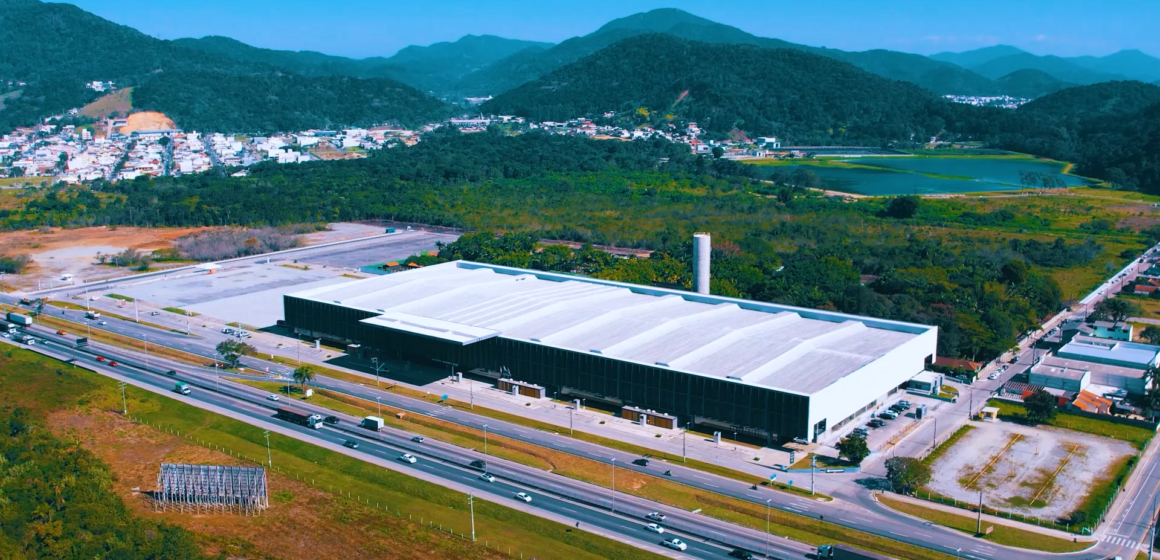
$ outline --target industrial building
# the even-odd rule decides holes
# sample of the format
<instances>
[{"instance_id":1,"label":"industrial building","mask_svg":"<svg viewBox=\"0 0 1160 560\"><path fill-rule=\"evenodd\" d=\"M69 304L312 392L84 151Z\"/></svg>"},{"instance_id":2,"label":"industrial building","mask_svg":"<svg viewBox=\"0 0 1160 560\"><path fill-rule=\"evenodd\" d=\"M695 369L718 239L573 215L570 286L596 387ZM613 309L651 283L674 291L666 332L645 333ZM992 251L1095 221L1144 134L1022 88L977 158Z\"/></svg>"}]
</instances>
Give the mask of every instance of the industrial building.
<instances>
[{"instance_id":1,"label":"industrial building","mask_svg":"<svg viewBox=\"0 0 1160 560\"><path fill-rule=\"evenodd\" d=\"M705 429L737 434L770 444L800 438L826 442L837 436L841 427L872 412L888 396L901 390L934 360L938 330L934 327L708 295L709 242L697 238L694 278L698 293L463 261L452 262L285 295L285 326L304 336L360 345L364 354L431 364L477 377L494 378L500 388L536 398L585 399L620 411L623 417L663 427L679 427L694 423Z\"/></svg>"}]
</instances>

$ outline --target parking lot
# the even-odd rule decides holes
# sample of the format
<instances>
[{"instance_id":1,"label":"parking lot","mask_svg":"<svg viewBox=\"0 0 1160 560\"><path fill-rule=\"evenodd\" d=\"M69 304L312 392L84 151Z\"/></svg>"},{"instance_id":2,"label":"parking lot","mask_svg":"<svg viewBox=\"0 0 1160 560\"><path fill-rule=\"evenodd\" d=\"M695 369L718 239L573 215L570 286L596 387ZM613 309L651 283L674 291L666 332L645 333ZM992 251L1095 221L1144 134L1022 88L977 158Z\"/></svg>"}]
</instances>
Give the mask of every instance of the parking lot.
<instances>
[{"instance_id":1,"label":"parking lot","mask_svg":"<svg viewBox=\"0 0 1160 560\"><path fill-rule=\"evenodd\" d=\"M981 490L985 506L1046 519L1064 518L1079 507L1094 485L1104 479L1118 461L1135 454L1135 449L1129 443L1113 439L1044 426L1030 427L1003 422L975 422L971 431L932 464L933 478L929 486L933 491L955 499L975 503Z\"/></svg>"},{"instance_id":2,"label":"parking lot","mask_svg":"<svg viewBox=\"0 0 1160 560\"><path fill-rule=\"evenodd\" d=\"M292 254L292 258L301 263L321 266L354 269L367 265L402 260L418 253L437 250L437 242L449 243L456 240L459 235L422 231L402 231L388 238L364 242L354 242L334 247L321 248L315 251L308 251Z\"/></svg>"}]
</instances>

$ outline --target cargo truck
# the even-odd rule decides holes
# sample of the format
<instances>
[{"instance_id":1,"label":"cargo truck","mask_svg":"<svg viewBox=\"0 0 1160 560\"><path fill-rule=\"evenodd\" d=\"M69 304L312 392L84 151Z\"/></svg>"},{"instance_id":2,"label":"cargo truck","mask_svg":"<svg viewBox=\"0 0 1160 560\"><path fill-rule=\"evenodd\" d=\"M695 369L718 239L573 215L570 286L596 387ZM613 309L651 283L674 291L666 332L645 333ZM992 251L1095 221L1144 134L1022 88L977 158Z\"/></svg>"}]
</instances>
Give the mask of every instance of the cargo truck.
<instances>
[{"instance_id":1,"label":"cargo truck","mask_svg":"<svg viewBox=\"0 0 1160 560\"><path fill-rule=\"evenodd\" d=\"M27 327L31 326L33 323L33 318L16 313L9 312L7 315L7 320L20 326Z\"/></svg>"},{"instance_id":2,"label":"cargo truck","mask_svg":"<svg viewBox=\"0 0 1160 560\"><path fill-rule=\"evenodd\" d=\"M183 395L187 395L191 394L191 388L185 383L180 383L180 382L175 385L174 391L178 393Z\"/></svg>"},{"instance_id":3,"label":"cargo truck","mask_svg":"<svg viewBox=\"0 0 1160 560\"><path fill-rule=\"evenodd\" d=\"M90 310L85 312L85 317L89 319L98 319L101 317L101 313L97 311Z\"/></svg>"},{"instance_id":4,"label":"cargo truck","mask_svg":"<svg viewBox=\"0 0 1160 560\"><path fill-rule=\"evenodd\" d=\"M378 431L382 430L385 424L382 418L374 416L368 416L363 419L360 425L362 428Z\"/></svg>"},{"instance_id":5,"label":"cargo truck","mask_svg":"<svg viewBox=\"0 0 1160 560\"><path fill-rule=\"evenodd\" d=\"M846 545L838 544L824 545L818 547L817 558L822 559L845 560L896 560L894 558L854 548Z\"/></svg>"},{"instance_id":6,"label":"cargo truck","mask_svg":"<svg viewBox=\"0 0 1160 560\"><path fill-rule=\"evenodd\" d=\"M278 407L276 416L287 421L308 427L314 429L322 428L323 422L321 415L312 413L296 408L286 406Z\"/></svg>"}]
</instances>

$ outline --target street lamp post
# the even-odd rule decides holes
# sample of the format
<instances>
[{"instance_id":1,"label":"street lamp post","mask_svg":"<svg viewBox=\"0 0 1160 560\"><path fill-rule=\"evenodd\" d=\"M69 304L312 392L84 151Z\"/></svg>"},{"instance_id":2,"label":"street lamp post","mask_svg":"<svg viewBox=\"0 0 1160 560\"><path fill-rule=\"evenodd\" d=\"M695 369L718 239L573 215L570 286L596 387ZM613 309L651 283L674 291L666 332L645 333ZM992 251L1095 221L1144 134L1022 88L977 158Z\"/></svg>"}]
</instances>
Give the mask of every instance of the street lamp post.
<instances>
[{"instance_id":1,"label":"street lamp post","mask_svg":"<svg viewBox=\"0 0 1160 560\"><path fill-rule=\"evenodd\" d=\"M473 498L472 494L468 493L468 499L471 523L471 536L473 543L476 539L475 526L474 521Z\"/></svg>"},{"instance_id":2,"label":"street lamp post","mask_svg":"<svg viewBox=\"0 0 1160 560\"><path fill-rule=\"evenodd\" d=\"M272 468L272 459L270 447L270 434L269 430L264 430L264 435L266 440L267 446L268 463L268 467Z\"/></svg>"},{"instance_id":3,"label":"street lamp post","mask_svg":"<svg viewBox=\"0 0 1160 560\"><path fill-rule=\"evenodd\" d=\"M149 366L148 343L147 338L148 334L143 334L142 337L144 345L145 361L147 367Z\"/></svg>"},{"instance_id":4,"label":"street lamp post","mask_svg":"<svg viewBox=\"0 0 1160 560\"><path fill-rule=\"evenodd\" d=\"M687 427L682 433L682 462L685 463L687 462L686 450L687 434Z\"/></svg>"},{"instance_id":5,"label":"street lamp post","mask_svg":"<svg viewBox=\"0 0 1160 560\"><path fill-rule=\"evenodd\" d=\"M122 381L118 383L120 390L121 388L123 403L123 414L127 416L127 402L125 390L126 390L126 382Z\"/></svg>"},{"instance_id":6,"label":"street lamp post","mask_svg":"<svg viewBox=\"0 0 1160 560\"><path fill-rule=\"evenodd\" d=\"M575 406L570 407L570 418L569 416L570 424L570 435L574 435L574 428L573 430L574 420Z\"/></svg>"},{"instance_id":7,"label":"street lamp post","mask_svg":"<svg viewBox=\"0 0 1160 560\"><path fill-rule=\"evenodd\" d=\"M766 500L767 508L767 522L765 536L766 556L771 558L770 553L769 537L770 531L769 527L770 523L770 512L771 502L772 498Z\"/></svg>"},{"instance_id":8,"label":"street lamp post","mask_svg":"<svg viewBox=\"0 0 1160 560\"><path fill-rule=\"evenodd\" d=\"M485 456L488 455L487 444L487 431L488 425L484 423L483 427L484 439L484 452Z\"/></svg>"},{"instance_id":9,"label":"street lamp post","mask_svg":"<svg viewBox=\"0 0 1160 560\"><path fill-rule=\"evenodd\" d=\"M611 485L610 487L611 491L610 493L611 497L611 510L614 514L615 510L615 458L611 458Z\"/></svg>"},{"instance_id":10,"label":"street lamp post","mask_svg":"<svg viewBox=\"0 0 1160 560\"><path fill-rule=\"evenodd\" d=\"M382 414L381 413L381 396L376 396L377 410L378 415L381 419Z\"/></svg>"}]
</instances>

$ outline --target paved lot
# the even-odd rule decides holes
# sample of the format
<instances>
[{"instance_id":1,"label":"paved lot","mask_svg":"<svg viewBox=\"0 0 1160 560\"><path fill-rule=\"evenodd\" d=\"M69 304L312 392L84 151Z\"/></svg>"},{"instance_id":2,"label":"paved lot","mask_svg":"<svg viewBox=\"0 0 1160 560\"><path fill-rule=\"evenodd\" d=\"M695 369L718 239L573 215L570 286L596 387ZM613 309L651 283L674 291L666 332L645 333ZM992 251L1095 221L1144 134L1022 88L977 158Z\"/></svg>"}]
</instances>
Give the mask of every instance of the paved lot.
<instances>
[{"instance_id":1,"label":"paved lot","mask_svg":"<svg viewBox=\"0 0 1160 560\"><path fill-rule=\"evenodd\" d=\"M368 242L352 243L335 247L322 248L316 251L307 251L293 255L298 262L322 266L355 269L367 265L404 259L421 252L437 250L437 241L451 242L457 239L459 235L421 231L403 231L395 236Z\"/></svg>"},{"instance_id":2,"label":"paved lot","mask_svg":"<svg viewBox=\"0 0 1160 560\"><path fill-rule=\"evenodd\" d=\"M1117 460L1135 454L1135 449L1127 442L1049 427L1029 427L1002 422L994 423L976 422L972 431L933 464L934 478L930 485L933 490L949 497L974 503L978 498L978 491L982 491L985 505L1004 510L1045 519L1065 517L1079 506L1095 482L1101 480Z\"/></svg>"}]
</instances>

